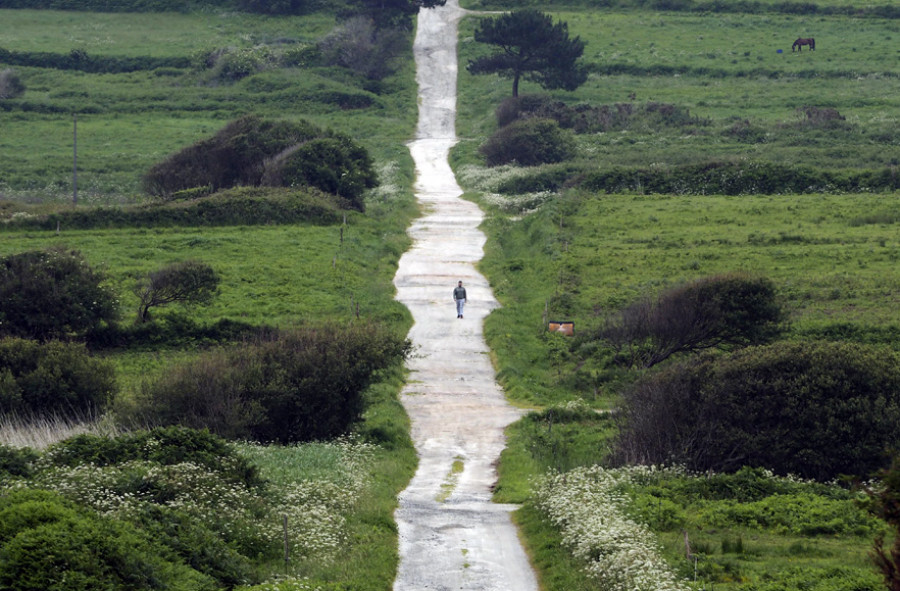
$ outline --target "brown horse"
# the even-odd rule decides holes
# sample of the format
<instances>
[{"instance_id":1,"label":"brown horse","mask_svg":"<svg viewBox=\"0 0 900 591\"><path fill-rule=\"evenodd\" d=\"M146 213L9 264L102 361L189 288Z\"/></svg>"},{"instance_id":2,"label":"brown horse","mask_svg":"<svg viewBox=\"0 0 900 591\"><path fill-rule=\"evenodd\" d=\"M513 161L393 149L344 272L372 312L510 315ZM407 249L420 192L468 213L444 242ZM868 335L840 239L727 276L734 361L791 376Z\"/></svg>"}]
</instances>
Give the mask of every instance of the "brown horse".
<instances>
[{"instance_id":1,"label":"brown horse","mask_svg":"<svg viewBox=\"0 0 900 591\"><path fill-rule=\"evenodd\" d=\"M792 44L792 52L796 50L798 51L802 51L802 45L808 45L811 50L815 50L815 42L814 38L799 38Z\"/></svg>"}]
</instances>

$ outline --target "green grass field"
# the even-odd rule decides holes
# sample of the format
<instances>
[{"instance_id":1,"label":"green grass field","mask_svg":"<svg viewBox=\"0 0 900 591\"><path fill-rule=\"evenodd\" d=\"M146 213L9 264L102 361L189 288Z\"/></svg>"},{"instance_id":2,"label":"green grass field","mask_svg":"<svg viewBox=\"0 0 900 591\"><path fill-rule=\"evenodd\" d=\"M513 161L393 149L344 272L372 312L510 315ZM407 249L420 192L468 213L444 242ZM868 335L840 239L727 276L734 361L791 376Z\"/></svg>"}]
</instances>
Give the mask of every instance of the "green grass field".
<instances>
[{"instance_id":1,"label":"green grass field","mask_svg":"<svg viewBox=\"0 0 900 591\"><path fill-rule=\"evenodd\" d=\"M560 406L576 396L597 409L615 408L620 391L636 374L599 364L593 349L577 339L599 325L603 317L646 294L711 274L742 270L771 278L791 319L786 339L827 339L859 341L897 349L900 338L896 309L900 298L898 200L896 193L779 195L646 195L641 193L597 194L575 190L527 194L497 194L503 181L530 173L513 167L483 168L476 148L495 130L494 108L511 94L511 81L494 76L472 76L462 72L465 61L487 50L472 39L476 18L462 24L459 130L462 141L451 156L462 186L488 213L483 228L489 238L481 266L502 305L486 321L485 332L502 384L514 402L544 409L509 428L496 494L498 500L527 503L517 516L546 590L598 588L566 551L559 532L529 501L534 473L554 473L602 461L616 424L604 415L562 419ZM697 162L757 161L808 166L830 171L897 166L898 61L893 39L900 33L896 20L766 14L707 14L565 7L555 14L587 43L584 59L592 72L586 84L574 92L552 92L553 97L568 104L667 103L687 110L697 119L693 125L634 129L578 136L578 166L588 170L618 166L669 167ZM676 573L702 590L879 589L880 580L867 558L871 534L804 534L725 520L716 527L686 525L696 561L686 559L683 531L654 526L663 554ZM835 108L845 119L832 129L807 124L799 107ZM567 320L575 322L575 342L547 333L546 320ZM817 38L816 52L791 53L791 43L799 36ZM729 130L744 121L758 131L757 141L745 142ZM523 82L519 93L544 93L536 84ZM694 500L687 494L676 501L688 505Z\"/></svg>"},{"instance_id":2,"label":"green grass field","mask_svg":"<svg viewBox=\"0 0 900 591\"><path fill-rule=\"evenodd\" d=\"M210 71L194 67L160 68L121 73L101 73L23 66L14 67L27 89L22 97L0 101L0 161L0 196L33 202L64 201L72 196L74 115L78 118L78 171L79 199L85 204L112 204L142 200L140 178L156 161L216 132L229 121L249 112L271 118L308 119L320 125L351 133L383 162L409 159L402 144L411 135L415 119L415 92L410 63L400 64L399 74L376 84L336 68L305 67L286 57L310 48L337 24L333 16L322 13L301 17L263 17L235 13L155 14L130 15L5 9L0 24L0 48L16 52L67 55L75 49L96 57L179 58L196 63L213 50L247 50L266 57L264 71L237 81L210 79Z\"/></svg>"},{"instance_id":3,"label":"green grass field","mask_svg":"<svg viewBox=\"0 0 900 591\"><path fill-rule=\"evenodd\" d=\"M494 108L512 92L509 80L467 75L464 63L486 49L472 41L475 18L466 18L460 30L459 145L452 156L464 187L488 212L486 256L481 266L503 306L489 317L484 328L501 381L514 403L548 409L511 426L496 496L506 502L528 502L534 476L601 462L616 424L594 410L615 407L621 387L635 375L602 366L585 351L546 331L546 319L573 320L580 336L609 312L648 292L715 273L746 269L774 280L793 322L786 338L842 338L898 348L900 230L897 194L720 196L569 193L497 196L496 185L509 172L483 169L476 148L495 130ZM373 152L385 188L372 195L365 215L350 214L345 228L311 225L44 231L2 231L0 255L59 244L82 251L91 264L104 270L121 297L122 322L130 322L138 304L130 289L141 275L174 261L195 258L212 265L222 276L221 293L209 307L157 312L209 324L223 318L280 327L322 318L366 318L408 328L410 316L393 298L393 270L408 241L404 230L415 213L410 189L413 173L404 142L412 135L417 112L410 62L378 86L336 69L297 64L269 69L233 83L209 80L208 73L184 67L111 74L15 66L28 90L22 98L0 101L0 202L11 199L40 211L71 200L73 112L78 114L79 207L144 202L139 178L152 164L246 113L279 118L302 118L349 133ZM580 167L667 166L706 161L761 161L799 164L834 170L898 166L900 80L898 20L778 14L700 13L580 7L571 2L553 14L588 43L584 58L593 73L578 91L552 95L569 104L668 103L689 111L697 120L688 126L646 127L578 136ZM259 48L278 54L315 42L335 24L332 16L270 18L224 13L126 15L0 9L0 49L64 54L81 49L91 56L189 58L215 48ZM770 591L864 589L876 578L866 567L866 535L801 535L726 523L689 532L699 562L685 561L683 533L659 528L664 553L678 573L705 589ZM389 589L396 562L396 533L391 517L395 497L415 466L404 413L396 398L403 377L397 372L373 388L361 433L389 434L392 445L376 452L369 495L347 516L350 542L342 561L304 565L305 574L356 589ZM546 591L596 588L563 546L560 533L528 505L516 516ZM338 471L327 447L246 449L269 477L291 481L335 478ZM103 353L118 367L124 397L136 392L143 382L197 353L195 345ZM828 129L805 123L799 107L835 108L845 120ZM571 419L551 405L582 398L590 408ZM790 45L797 36L817 38L817 52L790 53ZM731 130L744 120L756 131L754 142L741 141ZM524 81L522 93L543 92ZM842 6L838 0L822 0L818 6ZM889 0L874 0L869 6L893 6Z\"/></svg>"}]
</instances>

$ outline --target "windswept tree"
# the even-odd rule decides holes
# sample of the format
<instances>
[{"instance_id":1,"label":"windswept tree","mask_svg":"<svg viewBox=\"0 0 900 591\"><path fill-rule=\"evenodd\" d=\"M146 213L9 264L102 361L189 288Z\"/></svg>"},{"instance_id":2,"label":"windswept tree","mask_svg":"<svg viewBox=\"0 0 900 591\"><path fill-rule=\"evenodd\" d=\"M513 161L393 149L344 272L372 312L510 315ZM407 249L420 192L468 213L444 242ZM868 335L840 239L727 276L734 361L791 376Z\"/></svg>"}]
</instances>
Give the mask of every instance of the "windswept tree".
<instances>
[{"instance_id":1,"label":"windswept tree","mask_svg":"<svg viewBox=\"0 0 900 591\"><path fill-rule=\"evenodd\" d=\"M174 303L191 304L208 304L216 294L220 279L212 267L205 263L194 261L184 261L169 265L151 273L135 287L135 292L140 302L137 320L139 324L148 320L150 308Z\"/></svg>"},{"instance_id":2,"label":"windswept tree","mask_svg":"<svg viewBox=\"0 0 900 591\"><path fill-rule=\"evenodd\" d=\"M554 24L551 16L534 9L523 9L483 20L476 29L474 37L476 41L496 46L497 52L470 61L466 69L473 74L496 74L513 80L513 97L518 96L519 80L524 79L536 82L546 89L574 90L587 80L587 71L579 61L584 51L585 43L578 37L570 39L567 24L561 21Z\"/></svg>"},{"instance_id":3,"label":"windswept tree","mask_svg":"<svg viewBox=\"0 0 900 591\"><path fill-rule=\"evenodd\" d=\"M655 296L645 296L609 318L598 335L616 350L618 362L634 367L649 368L681 353L695 353L711 349L729 349L766 343L780 332L785 315L778 300L774 284L766 278L740 273L729 273L701 278L669 289Z\"/></svg>"}]
</instances>

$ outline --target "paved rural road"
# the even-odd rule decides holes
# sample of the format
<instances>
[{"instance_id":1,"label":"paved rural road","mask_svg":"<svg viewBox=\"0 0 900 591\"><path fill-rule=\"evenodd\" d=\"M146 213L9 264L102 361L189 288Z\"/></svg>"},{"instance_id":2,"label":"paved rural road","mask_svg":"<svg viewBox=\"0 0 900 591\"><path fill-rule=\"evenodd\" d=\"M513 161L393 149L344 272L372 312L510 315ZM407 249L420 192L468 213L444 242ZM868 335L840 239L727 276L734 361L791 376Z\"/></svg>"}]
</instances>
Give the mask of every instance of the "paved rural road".
<instances>
[{"instance_id":1,"label":"paved rural road","mask_svg":"<svg viewBox=\"0 0 900 591\"><path fill-rule=\"evenodd\" d=\"M400 496L396 518L399 529L400 563L394 591L455 590L502 591L536 591L537 582L508 515L513 507L490 503L491 487L496 479L494 464L504 446L503 428L520 416L518 412L507 404L496 380L482 333L483 318L497 305L487 281L473 266L483 256L484 235L477 229L484 215L475 204L458 198L462 194L446 159L455 142L457 24L463 13L456 0L448 0L445 7L420 10L414 50L419 88L419 122L416 140L409 145L418 173L416 192L425 213L408 230L415 243L400 261L395 280L397 299L410 309L415 321L409 335L418 350L409 362L411 376L401 398L412 421L412 434L419 456L419 467L408 488ZM462 321L457 319L451 291L462 279L469 299Z\"/></svg>"}]
</instances>

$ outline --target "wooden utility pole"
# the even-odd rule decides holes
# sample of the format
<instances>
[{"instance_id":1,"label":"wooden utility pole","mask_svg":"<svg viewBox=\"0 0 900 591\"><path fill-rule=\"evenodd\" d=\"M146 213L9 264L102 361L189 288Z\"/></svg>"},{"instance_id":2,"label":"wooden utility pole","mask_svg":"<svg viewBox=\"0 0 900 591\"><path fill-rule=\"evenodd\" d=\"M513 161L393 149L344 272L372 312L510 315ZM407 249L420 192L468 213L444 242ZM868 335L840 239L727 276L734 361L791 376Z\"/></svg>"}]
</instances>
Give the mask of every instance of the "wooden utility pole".
<instances>
[{"instance_id":1,"label":"wooden utility pole","mask_svg":"<svg viewBox=\"0 0 900 591\"><path fill-rule=\"evenodd\" d=\"M73 205L77 205L77 114L73 114Z\"/></svg>"}]
</instances>

